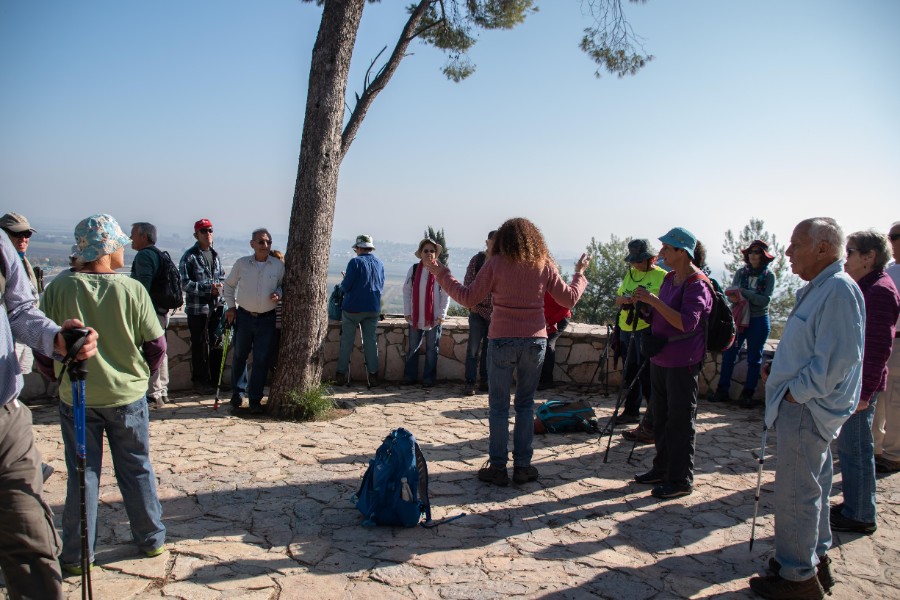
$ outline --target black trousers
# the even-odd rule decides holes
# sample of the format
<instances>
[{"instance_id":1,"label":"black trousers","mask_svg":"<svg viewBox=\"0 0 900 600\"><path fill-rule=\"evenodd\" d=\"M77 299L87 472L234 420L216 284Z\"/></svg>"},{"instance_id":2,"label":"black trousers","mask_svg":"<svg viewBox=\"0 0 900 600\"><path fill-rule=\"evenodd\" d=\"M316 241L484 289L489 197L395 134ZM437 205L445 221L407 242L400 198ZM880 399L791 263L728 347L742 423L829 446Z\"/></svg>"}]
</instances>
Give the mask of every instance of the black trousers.
<instances>
[{"instance_id":1,"label":"black trousers","mask_svg":"<svg viewBox=\"0 0 900 600\"><path fill-rule=\"evenodd\" d=\"M695 447L695 420L698 390L699 363L688 367L661 367L651 363L651 405L653 413L656 454L653 461L653 471L662 475L666 481L679 485L693 485L693 462Z\"/></svg>"},{"instance_id":2,"label":"black trousers","mask_svg":"<svg viewBox=\"0 0 900 600\"><path fill-rule=\"evenodd\" d=\"M208 315L189 315L187 317L191 340L192 364L192 381L197 384L214 385L218 382L221 363L222 349L210 344L213 339L216 323L210 321Z\"/></svg>"}]
</instances>

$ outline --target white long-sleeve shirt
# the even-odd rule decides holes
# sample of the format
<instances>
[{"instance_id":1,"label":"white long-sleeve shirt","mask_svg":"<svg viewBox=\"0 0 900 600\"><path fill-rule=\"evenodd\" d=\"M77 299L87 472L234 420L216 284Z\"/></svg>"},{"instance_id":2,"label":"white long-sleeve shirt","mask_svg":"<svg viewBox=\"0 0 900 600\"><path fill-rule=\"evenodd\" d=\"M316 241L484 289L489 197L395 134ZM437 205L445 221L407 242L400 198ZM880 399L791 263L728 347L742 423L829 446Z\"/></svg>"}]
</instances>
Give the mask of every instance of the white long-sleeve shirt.
<instances>
[{"instance_id":1,"label":"white long-sleeve shirt","mask_svg":"<svg viewBox=\"0 0 900 600\"><path fill-rule=\"evenodd\" d=\"M238 306L250 312L263 313L276 309L277 303L271 300L272 292L282 296L282 283L284 275L284 266L281 261L271 256L264 262L257 261L254 255L240 258L236 261L224 283L223 293L227 307L232 308Z\"/></svg>"}]
</instances>

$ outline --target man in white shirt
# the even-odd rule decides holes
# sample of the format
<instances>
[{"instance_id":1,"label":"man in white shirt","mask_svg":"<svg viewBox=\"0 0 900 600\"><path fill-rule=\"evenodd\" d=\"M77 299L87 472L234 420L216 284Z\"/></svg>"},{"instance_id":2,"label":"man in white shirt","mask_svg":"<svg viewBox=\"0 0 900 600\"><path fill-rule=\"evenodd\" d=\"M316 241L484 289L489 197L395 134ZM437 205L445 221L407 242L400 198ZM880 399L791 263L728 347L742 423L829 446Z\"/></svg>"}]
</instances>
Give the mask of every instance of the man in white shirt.
<instances>
[{"instance_id":1,"label":"man in white shirt","mask_svg":"<svg viewBox=\"0 0 900 600\"><path fill-rule=\"evenodd\" d=\"M282 284L284 273L284 263L269 255L273 239L267 229L261 228L253 231L250 244L254 251L253 255L238 259L224 283L224 296L227 308L225 315L227 322L235 324L234 351L232 369L232 397L230 402L234 413L241 405L245 389L247 361L252 349L253 355L253 367L246 390L251 414L260 414L264 412L261 402L276 330L276 307L282 296Z\"/></svg>"}]
</instances>

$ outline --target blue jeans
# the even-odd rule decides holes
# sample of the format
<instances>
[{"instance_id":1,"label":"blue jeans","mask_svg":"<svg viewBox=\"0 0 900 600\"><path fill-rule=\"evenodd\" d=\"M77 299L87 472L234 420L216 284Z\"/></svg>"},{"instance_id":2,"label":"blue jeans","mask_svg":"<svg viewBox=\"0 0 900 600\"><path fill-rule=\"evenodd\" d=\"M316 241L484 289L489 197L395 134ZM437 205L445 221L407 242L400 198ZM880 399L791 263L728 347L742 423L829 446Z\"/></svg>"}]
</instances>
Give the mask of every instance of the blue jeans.
<instances>
[{"instance_id":1,"label":"blue jeans","mask_svg":"<svg viewBox=\"0 0 900 600\"><path fill-rule=\"evenodd\" d=\"M337 370L337 374L342 375L348 373L350 358L353 348L357 328L361 328L361 340L363 347L367 372L371 374L378 374L377 326L379 318L379 312L352 312L342 311L341 336Z\"/></svg>"},{"instance_id":2,"label":"blue jeans","mask_svg":"<svg viewBox=\"0 0 900 600\"><path fill-rule=\"evenodd\" d=\"M410 382L417 381L420 349L424 345L426 353L425 365L422 380L424 384L433 384L436 379L436 370L441 330L442 326L438 325L429 330L421 330L410 325L409 332L409 351L406 358L404 374L404 380Z\"/></svg>"},{"instance_id":3,"label":"blue jeans","mask_svg":"<svg viewBox=\"0 0 900 600\"><path fill-rule=\"evenodd\" d=\"M781 400L776 421L777 459L775 485L775 558L781 565L780 576L791 581L803 581L815 576L818 557L824 555L831 546L830 512L828 500L832 484L833 469L830 442L819 434L808 407Z\"/></svg>"},{"instance_id":4,"label":"blue jeans","mask_svg":"<svg viewBox=\"0 0 900 600\"><path fill-rule=\"evenodd\" d=\"M114 471L128 517L134 543L144 552L158 548L165 543L166 529L162 522L162 508L157 495L156 479L149 457L149 414L146 399L143 397L133 403L113 408L87 408L85 412L86 451L85 490L90 561L94 560L100 470L102 465L103 437L105 433L113 463ZM59 561L64 565L78 565L80 557L80 497L73 406L59 402L59 413L68 479L62 530L63 546Z\"/></svg>"},{"instance_id":5,"label":"blue jeans","mask_svg":"<svg viewBox=\"0 0 900 600\"><path fill-rule=\"evenodd\" d=\"M468 317L469 331L465 368L465 381L473 384L476 380L476 370L482 382L487 382L487 357L489 320L474 312L470 312Z\"/></svg>"},{"instance_id":6,"label":"blue jeans","mask_svg":"<svg viewBox=\"0 0 900 600\"><path fill-rule=\"evenodd\" d=\"M874 439L872 433L872 424L874 416L877 394L873 394L868 409L852 414L844 424L838 437L837 445L841 468L844 505L842 515L847 518L867 523L874 523L876 519L876 487L874 453Z\"/></svg>"},{"instance_id":7,"label":"blue jeans","mask_svg":"<svg viewBox=\"0 0 900 600\"><path fill-rule=\"evenodd\" d=\"M769 315L763 315L756 317L751 317L747 329L737 335L735 342L723 355L721 372L718 386L726 389L730 387L734 366L738 359L739 351L746 340L747 346L747 368L745 390L754 391L758 383L764 347L770 331Z\"/></svg>"},{"instance_id":8,"label":"blue jeans","mask_svg":"<svg viewBox=\"0 0 900 600\"><path fill-rule=\"evenodd\" d=\"M251 406L258 406L263 396L276 329L275 324L276 314L275 310L256 316L242 309L238 309L235 323L234 342L234 351L232 367L232 397L240 397L246 391ZM253 356L253 365L248 384L247 371L247 360L252 350Z\"/></svg>"},{"instance_id":9,"label":"blue jeans","mask_svg":"<svg viewBox=\"0 0 900 600\"><path fill-rule=\"evenodd\" d=\"M532 445L534 429L534 397L542 367L546 348L546 338L500 338L490 340L488 353L489 401L489 458L492 466L505 468L508 460L509 415L510 393L514 371L516 376L516 391L514 405L516 415L513 436L513 463L515 467L526 467L530 465L533 453Z\"/></svg>"}]
</instances>

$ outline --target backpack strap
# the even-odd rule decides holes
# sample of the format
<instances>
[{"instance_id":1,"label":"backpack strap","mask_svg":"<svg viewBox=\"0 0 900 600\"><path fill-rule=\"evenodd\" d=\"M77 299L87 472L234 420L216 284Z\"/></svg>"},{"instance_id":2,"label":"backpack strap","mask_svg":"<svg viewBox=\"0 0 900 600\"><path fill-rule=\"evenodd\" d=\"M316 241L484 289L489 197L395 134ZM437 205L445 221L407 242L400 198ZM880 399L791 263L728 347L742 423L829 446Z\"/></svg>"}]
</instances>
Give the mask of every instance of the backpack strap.
<instances>
[{"instance_id":1,"label":"backpack strap","mask_svg":"<svg viewBox=\"0 0 900 600\"><path fill-rule=\"evenodd\" d=\"M690 283L696 280L701 280L706 282L709 287L711 294L714 296L716 292L709 278L701 271L697 271L684 280L682 287L682 298L683 298L685 287ZM692 337L699 334L699 329L694 331L673 336L668 338L668 342L678 341ZM703 319L704 351L708 341L708 322L711 315ZM670 272L668 275L675 272Z\"/></svg>"}]
</instances>

